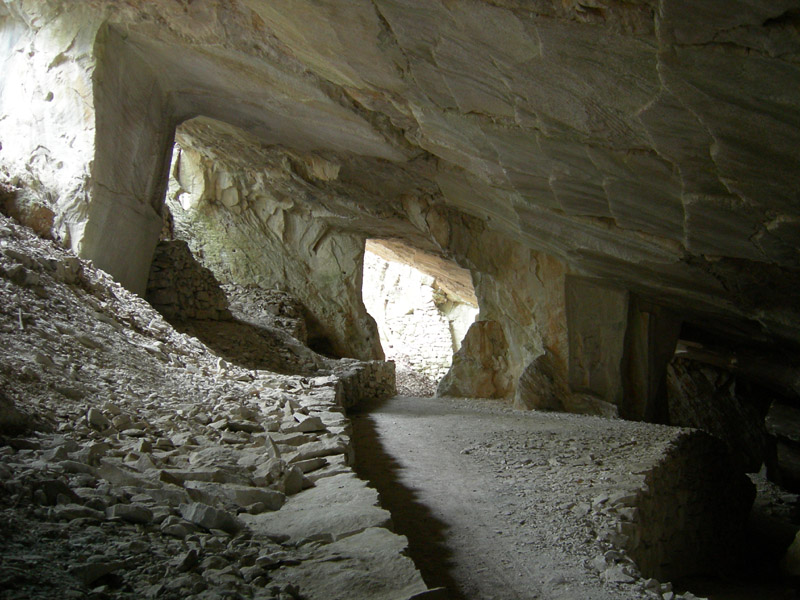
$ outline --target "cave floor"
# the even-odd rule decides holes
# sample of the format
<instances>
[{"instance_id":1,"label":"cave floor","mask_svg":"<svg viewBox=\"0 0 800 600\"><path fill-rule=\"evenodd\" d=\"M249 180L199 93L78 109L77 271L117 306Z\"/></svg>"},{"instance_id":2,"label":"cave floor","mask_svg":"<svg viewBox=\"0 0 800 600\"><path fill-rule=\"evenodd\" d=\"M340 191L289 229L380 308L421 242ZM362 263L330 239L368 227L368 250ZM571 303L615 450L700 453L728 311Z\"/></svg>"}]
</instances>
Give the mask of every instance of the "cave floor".
<instances>
[{"instance_id":1,"label":"cave floor","mask_svg":"<svg viewBox=\"0 0 800 600\"><path fill-rule=\"evenodd\" d=\"M600 599L657 598L640 577L624 584L599 571L598 563L611 546L602 539L604 516L596 501L616 486L624 490L627 466L657 451L661 438L669 436L669 428L655 428L641 424L572 415L515 411L498 402L462 399L397 397L352 412L357 473L378 489L383 506L391 512L396 531L409 537L409 552L429 586L442 586L454 600ZM779 584L752 586L729 580L722 582L695 581L712 598L792 598Z\"/></svg>"}]
</instances>

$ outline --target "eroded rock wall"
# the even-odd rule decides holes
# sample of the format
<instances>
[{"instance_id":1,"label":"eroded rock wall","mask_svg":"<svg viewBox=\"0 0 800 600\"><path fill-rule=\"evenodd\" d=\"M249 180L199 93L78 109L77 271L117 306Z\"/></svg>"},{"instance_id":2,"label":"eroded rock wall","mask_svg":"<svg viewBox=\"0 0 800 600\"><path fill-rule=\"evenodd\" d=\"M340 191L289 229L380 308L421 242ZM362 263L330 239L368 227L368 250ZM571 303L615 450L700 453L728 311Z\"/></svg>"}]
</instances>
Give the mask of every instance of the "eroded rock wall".
<instances>
[{"instance_id":1,"label":"eroded rock wall","mask_svg":"<svg viewBox=\"0 0 800 600\"><path fill-rule=\"evenodd\" d=\"M307 339L310 346L326 354L367 359L383 357L376 326L361 301L362 264L364 249L363 238L337 228L327 221L325 208L282 193L280 187L271 187L272 180L292 178L292 168L280 157L270 171L257 173L230 162L231 156L215 154L204 155L195 150L180 148L175 161L168 204L173 215L177 234L187 240L194 251L222 282L284 290L301 299L306 311Z\"/></svg>"},{"instance_id":2,"label":"eroded rock wall","mask_svg":"<svg viewBox=\"0 0 800 600\"><path fill-rule=\"evenodd\" d=\"M26 209L19 216L26 222L33 212L49 212L49 222L36 229L53 235L75 250L80 249L92 193L92 163L95 152L95 131L92 74L96 62L94 43L100 24L95 8L85 3L67 3L45 2L35 3L5 2L0 5L0 49L4 66L0 86L0 113L3 125L0 134L0 174L3 180L24 189Z\"/></svg>"},{"instance_id":3,"label":"eroded rock wall","mask_svg":"<svg viewBox=\"0 0 800 600\"><path fill-rule=\"evenodd\" d=\"M262 3L246 0L187 3L97 0L27 2L4 0L0 14L6 75L0 89L3 180L32 185L34 203L52 212L54 234L133 290L143 293L162 219L161 208L175 127L199 116L208 139L222 139L234 128L248 133L251 145L235 139L225 152L252 181L206 180L221 211L206 221L206 240L216 238L212 270L264 286L281 279L295 295L308 299L310 340L332 353L379 357L377 335L358 298L361 240L367 237L395 238L455 260L472 273L484 320L500 322L507 340L509 377L516 379L547 351L556 369L566 375L567 356L561 279L567 272L585 275L642 298L654 299L683 316L796 350L800 329L795 297L800 276L798 191L798 15L792 0L750 2L714 0L693 11L685 0L579 3L376 0ZM635 365L619 379L640 399L620 408L627 417L655 419L655 374L664 360L647 339L658 327L640 320L640 349L648 348L648 365ZM599 399L619 404L618 381L609 380ZM264 254L283 257L270 267L249 268ZM265 200L249 192L281 187Z\"/></svg>"},{"instance_id":4,"label":"eroded rock wall","mask_svg":"<svg viewBox=\"0 0 800 600\"><path fill-rule=\"evenodd\" d=\"M516 407L529 408L534 407L517 383L525 370L540 356L547 352L552 356L552 368L566 381L567 365L567 330L564 288L569 267L555 257L534 251L505 236L495 233L479 220L457 214L439 207L429 207L424 219L431 237L462 266L470 269L480 312L478 320L496 322L501 327L506 351L494 357L496 376L509 382L498 387L502 392L494 396L513 398Z\"/></svg>"}]
</instances>

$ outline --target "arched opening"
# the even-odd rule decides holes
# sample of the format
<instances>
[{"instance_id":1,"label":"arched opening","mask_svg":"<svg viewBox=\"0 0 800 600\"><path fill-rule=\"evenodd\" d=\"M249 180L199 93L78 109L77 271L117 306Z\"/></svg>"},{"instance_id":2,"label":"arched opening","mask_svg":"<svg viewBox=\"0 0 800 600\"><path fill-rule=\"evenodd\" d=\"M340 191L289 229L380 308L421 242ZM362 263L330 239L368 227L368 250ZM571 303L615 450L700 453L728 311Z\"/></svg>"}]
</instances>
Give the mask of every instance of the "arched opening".
<instances>
[{"instance_id":1,"label":"arched opening","mask_svg":"<svg viewBox=\"0 0 800 600\"><path fill-rule=\"evenodd\" d=\"M368 240L366 244L362 294L367 311L375 319L386 359L395 361L399 394L414 396L433 396L439 382L451 367L453 354L461 347L461 342L479 312L469 272L446 260L414 249L397 240Z\"/></svg>"}]
</instances>

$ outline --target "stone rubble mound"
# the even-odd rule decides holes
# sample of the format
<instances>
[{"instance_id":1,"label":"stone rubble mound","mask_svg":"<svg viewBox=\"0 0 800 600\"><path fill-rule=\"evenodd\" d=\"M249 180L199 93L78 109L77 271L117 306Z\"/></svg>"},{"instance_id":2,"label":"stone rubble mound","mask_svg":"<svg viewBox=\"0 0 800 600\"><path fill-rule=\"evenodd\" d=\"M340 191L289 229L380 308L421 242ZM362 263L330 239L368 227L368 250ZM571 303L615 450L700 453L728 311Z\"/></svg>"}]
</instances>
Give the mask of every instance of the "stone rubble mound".
<instances>
[{"instance_id":1,"label":"stone rubble mound","mask_svg":"<svg viewBox=\"0 0 800 600\"><path fill-rule=\"evenodd\" d=\"M343 407L362 398L393 393L393 365L348 361L299 377L239 367L213 354L201 341L176 331L144 300L127 292L103 272L3 217L0 221L0 543L0 598L39 598L263 598L288 599L379 598L403 600L427 590L412 562L402 554L407 541L389 531L390 515L377 506L377 494L353 474L349 423Z\"/></svg>"}]
</instances>

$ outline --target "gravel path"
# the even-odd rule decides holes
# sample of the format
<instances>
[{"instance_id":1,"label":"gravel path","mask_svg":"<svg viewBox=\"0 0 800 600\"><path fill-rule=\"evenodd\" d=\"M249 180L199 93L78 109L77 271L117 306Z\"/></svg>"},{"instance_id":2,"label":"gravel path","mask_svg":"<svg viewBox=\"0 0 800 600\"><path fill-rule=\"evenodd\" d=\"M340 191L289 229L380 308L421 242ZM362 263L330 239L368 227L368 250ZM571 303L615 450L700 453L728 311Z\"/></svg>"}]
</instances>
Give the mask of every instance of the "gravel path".
<instances>
[{"instance_id":1,"label":"gravel path","mask_svg":"<svg viewBox=\"0 0 800 600\"><path fill-rule=\"evenodd\" d=\"M643 437L640 424L565 415L519 412L480 401L399 397L352 415L358 474L375 484L381 495L382 503L392 513L396 530L410 538L410 553L429 585L446 587L454 599L484 600L661 598L644 589L645 582L634 574L629 583L606 581L593 564L612 548L602 538L603 515L593 511L590 504L610 488L607 484L615 481L615 464L631 459L630 454L648 455L672 437L669 428L645 427L649 435ZM648 439L649 448L640 448L636 439ZM605 452L602 466L594 457Z\"/></svg>"},{"instance_id":2,"label":"gravel path","mask_svg":"<svg viewBox=\"0 0 800 600\"><path fill-rule=\"evenodd\" d=\"M625 556L614 548L609 533L624 509L612 509L614 499L635 485L635 473L649 468L684 429L566 414L515 411L496 401L446 398L398 397L351 413L357 472L379 490L382 505L391 512L396 531L409 537L409 551L428 585L447 588L444 597L453 600L622 600L635 599L690 600L704 595L714 600L796 600L800 595L796 582L780 579L775 572L758 565L765 552L775 552L774 541L765 539L779 523L788 528L794 517L782 513L797 507L797 498L754 475L759 492L744 564L722 577L686 579L673 593L671 584L643 579Z\"/></svg>"}]
</instances>

